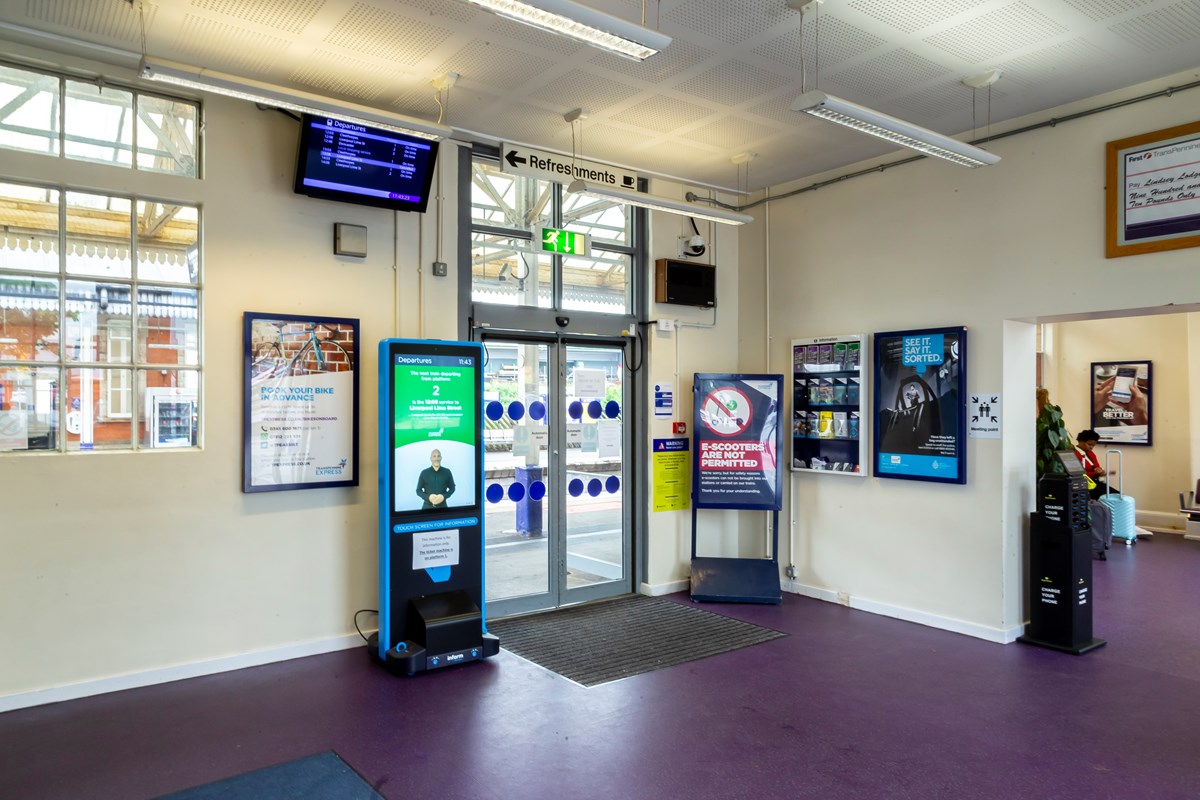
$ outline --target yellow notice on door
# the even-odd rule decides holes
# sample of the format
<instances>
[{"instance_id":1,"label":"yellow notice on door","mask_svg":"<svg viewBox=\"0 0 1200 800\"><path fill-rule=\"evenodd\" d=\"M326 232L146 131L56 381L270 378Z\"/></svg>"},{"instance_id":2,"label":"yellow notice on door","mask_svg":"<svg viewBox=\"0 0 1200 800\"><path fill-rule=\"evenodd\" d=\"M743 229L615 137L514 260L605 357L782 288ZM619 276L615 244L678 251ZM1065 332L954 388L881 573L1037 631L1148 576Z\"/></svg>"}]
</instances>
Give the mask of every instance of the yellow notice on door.
<instances>
[{"instance_id":1,"label":"yellow notice on door","mask_svg":"<svg viewBox=\"0 0 1200 800\"><path fill-rule=\"evenodd\" d=\"M691 468L688 438L653 439L653 512L663 511L686 510L689 506L691 479Z\"/></svg>"}]
</instances>

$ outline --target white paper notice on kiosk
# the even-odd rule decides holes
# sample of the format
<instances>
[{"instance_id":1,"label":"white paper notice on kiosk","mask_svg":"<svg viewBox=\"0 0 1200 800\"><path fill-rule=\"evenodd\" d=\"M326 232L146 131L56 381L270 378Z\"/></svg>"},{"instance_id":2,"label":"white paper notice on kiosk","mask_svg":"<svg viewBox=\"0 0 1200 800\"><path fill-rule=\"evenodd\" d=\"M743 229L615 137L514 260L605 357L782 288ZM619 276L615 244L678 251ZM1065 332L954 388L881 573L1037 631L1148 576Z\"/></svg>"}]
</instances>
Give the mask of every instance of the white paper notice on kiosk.
<instances>
[{"instance_id":1,"label":"white paper notice on kiosk","mask_svg":"<svg viewBox=\"0 0 1200 800\"><path fill-rule=\"evenodd\" d=\"M413 533L413 570L459 565L460 538L458 529Z\"/></svg>"}]
</instances>

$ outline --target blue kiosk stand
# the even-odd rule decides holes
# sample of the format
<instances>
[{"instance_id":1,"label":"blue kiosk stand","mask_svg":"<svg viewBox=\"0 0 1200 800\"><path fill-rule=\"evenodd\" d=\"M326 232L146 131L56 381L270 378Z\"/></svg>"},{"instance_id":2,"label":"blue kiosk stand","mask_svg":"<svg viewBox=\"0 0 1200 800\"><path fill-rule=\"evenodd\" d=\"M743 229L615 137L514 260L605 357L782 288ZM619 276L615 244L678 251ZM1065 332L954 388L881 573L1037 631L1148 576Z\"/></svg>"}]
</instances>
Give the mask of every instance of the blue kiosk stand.
<instances>
[{"instance_id":1,"label":"blue kiosk stand","mask_svg":"<svg viewBox=\"0 0 1200 800\"><path fill-rule=\"evenodd\" d=\"M482 347L474 343L388 339L380 342L379 493L379 630L367 642L370 657L394 674L409 675L483 659L499 653L499 639L486 631L483 582L483 476Z\"/></svg>"}]
</instances>

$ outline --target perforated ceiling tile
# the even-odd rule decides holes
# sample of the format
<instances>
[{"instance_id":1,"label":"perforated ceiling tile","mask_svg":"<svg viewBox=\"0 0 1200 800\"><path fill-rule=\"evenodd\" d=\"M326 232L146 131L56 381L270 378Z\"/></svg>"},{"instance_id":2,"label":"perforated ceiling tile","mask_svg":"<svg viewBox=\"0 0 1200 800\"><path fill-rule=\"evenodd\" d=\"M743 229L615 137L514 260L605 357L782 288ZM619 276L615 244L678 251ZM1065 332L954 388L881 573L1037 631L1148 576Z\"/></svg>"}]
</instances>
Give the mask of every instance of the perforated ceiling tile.
<instances>
[{"instance_id":1,"label":"perforated ceiling tile","mask_svg":"<svg viewBox=\"0 0 1200 800\"><path fill-rule=\"evenodd\" d=\"M25 11L30 19L98 35L113 40L140 43L142 22L138 9L125 2L104 2L100 0L75 0L71 2L49 2L45 0L27 0ZM147 27L153 22L155 6L147 4L145 12Z\"/></svg>"},{"instance_id":2,"label":"perforated ceiling tile","mask_svg":"<svg viewBox=\"0 0 1200 800\"><path fill-rule=\"evenodd\" d=\"M713 109L697 105L663 95L656 95L612 116L612 120L655 131L667 132L695 122L716 113Z\"/></svg>"},{"instance_id":3,"label":"perforated ceiling tile","mask_svg":"<svg viewBox=\"0 0 1200 800\"><path fill-rule=\"evenodd\" d=\"M173 46L183 62L215 67L219 64L222 71L236 74L242 71L266 71L272 68L286 52L290 45L289 39L260 33L199 16L187 14L179 28Z\"/></svg>"},{"instance_id":4,"label":"perforated ceiling tile","mask_svg":"<svg viewBox=\"0 0 1200 800\"><path fill-rule=\"evenodd\" d=\"M1097 68L1112 60L1113 56L1100 47L1083 38L1076 38L1011 59L1006 59L998 63L1003 72L1001 80L1005 85L1012 84L1033 87L1046 80L1046 76L1071 70Z\"/></svg>"},{"instance_id":5,"label":"perforated ceiling tile","mask_svg":"<svg viewBox=\"0 0 1200 800\"><path fill-rule=\"evenodd\" d=\"M434 73L457 72L465 80L508 90L517 90L532 78L554 68L555 62L480 39L475 39L439 67Z\"/></svg>"},{"instance_id":6,"label":"perforated ceiling tile","mask_svg":"<svg viewBox=\"0 0 1200 800\"><path fill-rule=\"evenodd\" d=\"M894 98L894 108L903 109L899 116L922 125L950 115L957 115L970 121L973 113L978 124L984 124L987 120L989 97L993 108L1007 95L995 87L974 90L958 80L951 80Z\"/></svg>"},{"instance_id":7,"label":"perforated ceiling tile","mask_svg":"<svg viewBox=\"0 0 1200 800\"><path fill-rule=\"evenodd\" d=\"M811 118L791 110L791 104L800 93L798 86L795 91L790 91L773 97L746 110L750 113L771 120L793 126L801 125L806 120Z\"/></svg>"},{"instance_id":8,"label":"perforated ceiling tile","mask_svg":"<svg viewBox=\"0 0 1200 800\"><path fill-rule=\"evenodd\" d=\"M854 89L866 96L874 98L884 98L947 75L947 68L907 50L899 49L850 67L842 71L828 74L828 81ZM823 89L826 76L824 70L821 75ZM814 85L810 79L810 88Z\"/></svg>"},{"instance_id":9,"label":"perforated ceiling tile","mask_svg":"<svg viewBox=\"0 0 1200 800\"><path fill-rule=\"evenodd\" d=\"M299 34L325 5L324 0L190 0L194 7L225 15L288 33Z\"/></svg>"},{"instance_id":10,"label":"perforated ceiling tile","mask_svg":"<svg viewBox=\"0 0 1200 800\"><path fill-rule=\"evenodd\" d=\"M501 41L508 40L516 40L530 44L544 51L548 51L565 55L572 55L586 48L592 50L589 46L567 37L546 32L530 26L508 20L497 16L494 21L488 26L488 30L497 34Z\"/></svg>"},{"instance_id":11,"label":"perforated ceiling tile","mask_svg":"<svg viewBox=\"0 0 1200 800\"><path fill-rule=\"evenodd\" d=\"M1111 26L1112 32L1147 52L1153 53L1192 43L1193 53L1200 49L1194 42L1200 37L1200 0L1184 0L1166 7Z\"/></svg>"},{"instance_id":12,"label":"perforated ceiling tile","mask_svg":"<svg viewBox=\"0 0 1200 800\"><path fill-rule=\"evenodd\" d=\"M782 2L765 2L761 0L686 0L664 15L664 19L682 27L695 31L727 44L737 44L785 21L799 20L799 13L790 9Z\"/></svg>"},{"instance_id":13,"label":"perforated ceiling tile","mask_svg":"<svg viewBox=\"0 0 1200 800\"><path fill-rule=\"evenodd\" d=\"M434 90L430 87L418 87L396 94L389 105L397 112L425 118L436 121L439 109L434 98ZM443 121L450 125L455 109L455 98L452 93L450 104L447 108Z\"/></svg>"},{"instance_id":14,"label":"perforated ceiling tile","mask_svg":"<svg viewBox=\"0 0 1200 800\"><path fill-rule=\"evenodd\" d=\"M817 26L805 25L803 32L804 39L801 43L801 31L798 27L755 48L754 52L794 69L800 70L802 55L807 69L832 67L848 59L856 57L886 44L885 40L832 16L826 15L820 18L819 36Z\"/></svg>"},{"instance_id":15,"label":"perforated ceiling tile","mask_svg":"<svg viewBox=\"0 0 1200 800\"><path fill-rule=\"evenodd\" d=\"M675 39L667 49L641 62L623 58L602 52L598 52L589 59L589 63L609 70L652 83L660 83L715 55L713 51L685 40Z\"/></svg>"},{"instance_id":16,"label":"perforated ceiling tile","mask_svg":"<svg viewBox=\"0 0 1200 800\"><path fill-rule=\"evenodd\" d=\"M597 160L629 166L637 166L644 169L648 166L639 155L642 143L648 139L637 135L631 135L629 131L610 125L585 123L582 132L582 141L576 140L574 148L579 157L590 160ZM566 152L571 152L572 145L569 133L562 140L562 149Z\"/></svg>"},{"instance_id":17,"label":"perforated ceiling tile","mask_svg":"<svg viewBox=\"0 0 1200 800\"><path fill-rule=\"evenodd\" d=\"M646 146L636 151L639 165L645 170L668 174L692 173L692 165L721 159L727 152L719 148L707 148L682 144L678 142L658 142ZM736 178L736 167L725 158L725 163L728 167L730 183Z\"/></svg>"},{"instance_id":18,"label":"perforated ceiling tile","mask_svg":"<svg viewBox=\"0 0 1200 800\"><path fill-rule=\"evenodd\" d=\"M579 70L572 70L537 89L531 97L544 103L560 106L564 112L575 107L585 107L590 112L602 111L639 93L641 89L616 82L597 75Z\"/></svg>"},{"instance_id":19,"label":"perforated ceiling tile","mask_svg":"<svg viewBox=\"0 0 1200 800\"><path fill-rule=\"evenodd\" d=\"M468 3L457 0L399 0L396 5L409 6L421 10L434 17L441 17L454 20L461 23L467 23L477 17L487 13Z\"/></svg>"},{"instance_id":20,"label":"perforated ceiling tile","mask_svg":"<svg viewBox=\"0 0 1200 800\"><path fill-rule=\"evenodd\" d=\"M1068 5L1092 19L1097 21L1128 12L1143 6L1154 4L1155 0L1064 0Z\"/></svg>"},{"instance_id":21,"label":"perforated ceiling tile","mask_svg":"<svg viewBox=\"0 0 1200 800\"><path fill-rule=\"evenodd\" d=\"M499 135L503 141L534 143L545 142L561 132L569 135L569 126L560 114L523 103L511 103L505 105L503 109L489 115L490 132Z\"/></svg>"},{"instance_id":22,"label":"perforated ceiling tile","mask_svg":"<svg viewBox=\"0 0 1200 800\"><path fill-rule=\"evenodd\" d=\"M452 35L452 31L368 5L356 3L325 37L326 43L367 55L404 64L415 65Z\"/></svg>"},{"instance_id":23,"label":"perforated ceiling tile","mask_svg":"<svg viewBox=\"0 0 1200 800\"><path fill-rule=\"evenodd\" d=\"M989 0L906 0L906 2L881 2L877 0L855 0L850 4L853 9L879 20L906 33L912 33L948 19L982 4Z\"/></svg>"},{"instance_id":24,"label":"perforated ceiling tile","mask_svg":"<svg viewBox=\"0 0 1200 800\"><path fill-rule=\"evenodd\" d=\"M789 83L791 79L740 61L729 60L675 86L678 91L698 97L713 103L733 106L761 96Z\"/></svg>"},{"instance_id":25,"label":"perforated ceiling tile","mask_svg":"<svg viewBox=\"0 0 1200 800\"><path fill-rule=\"evenodd\" d=\"M328 51L317 50L307 56L302 66L291 73L288 78L297 83L334 96L373 100L386 91L391 93L403 78L394 71L364 61Z\"/></svg>"},{"instance_id":26,"label":"perforated ceiling tile","mask_svg":"<svg viewBox=\"0 0 1200 800\"><path fill-rule=\"evenodd\" d=\"M681 138L735 151L744 150L757 141L770 138L782 132L777 128L742 117L728 116L684 134Z\"/></svg>"},{"instance_id":27,"label":"perforated ceiling tile","mask_svg":"<svg viewBox=\"0 0 1200 800\"><path fill-rule=\"evenodd\" d=\"M953 27L925 39L928 44L958 57L969 63L979 63L1060 35L1069 30L1065 25L1049 17L1023 2L1016 2Z\"/></svg>"}]
</instances>

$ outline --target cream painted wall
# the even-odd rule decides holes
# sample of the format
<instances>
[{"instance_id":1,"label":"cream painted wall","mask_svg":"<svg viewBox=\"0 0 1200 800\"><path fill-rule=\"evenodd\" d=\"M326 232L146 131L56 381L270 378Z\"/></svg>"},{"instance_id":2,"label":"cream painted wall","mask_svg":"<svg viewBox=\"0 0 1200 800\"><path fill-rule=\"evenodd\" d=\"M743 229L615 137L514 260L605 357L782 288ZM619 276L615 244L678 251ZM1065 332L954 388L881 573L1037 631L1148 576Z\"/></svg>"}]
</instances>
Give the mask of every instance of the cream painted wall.
<instances>
[{"instance_id":1,"label":"cream painted wall","mask_svg":"<svg viewBox=\"0 0 1200 800\"><path fill-rule=\"evenodd\" d=\"M1053 399L1062 408L1072 435L1090 426L1091 362L1152 361L1152 404L1153 442L1151 446L1114 445L1122 454L1124 491L1135 499L1139 518L1149 517L1152 525L1178 521L1178 492L1188 489L1190 470L1191 415L1189 403L1190 363L1187 314L1166 314L1054 324L1052 361L1055 373ZM1097 447L1097 455L1104 464L1106 446ZM1115 477L1109 480L1114 491L1119 485ZM1111 461L1115 470L1118 462L1115 454Z\"/></svg>"},{"instance_id":2,"label":"cream painted wall","mask_svg":"<svg viewBox=\"0 0 1200 800\"><path fill-rule=\"evenodd\" d=\"M1107 141L1194 121L1196 97L1178 94L994 142L988 147L1005 159L997 166L970 171L930 159L771 202L770 245L772 368L785 373L789 367L786 343L790 338L964 324L968 327L968 392L1003 392L1004 440L969 439L966 486L941 485L875 478L852 480L809 474L795 476L797 590L828 598L842 592L852 604L1005 642L1021 632L1024 513L1032 508L1033 319L1043 317L1200 302L1194 250L1159 253L1110 261L1104 258L1104 146ZM1196 79L1191 72L1053 111L1055 117ZM796 186L774 187L777 196Z\"/></svg>"}]
</instances>

